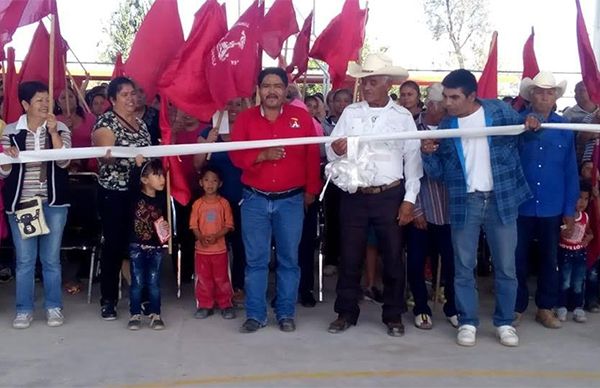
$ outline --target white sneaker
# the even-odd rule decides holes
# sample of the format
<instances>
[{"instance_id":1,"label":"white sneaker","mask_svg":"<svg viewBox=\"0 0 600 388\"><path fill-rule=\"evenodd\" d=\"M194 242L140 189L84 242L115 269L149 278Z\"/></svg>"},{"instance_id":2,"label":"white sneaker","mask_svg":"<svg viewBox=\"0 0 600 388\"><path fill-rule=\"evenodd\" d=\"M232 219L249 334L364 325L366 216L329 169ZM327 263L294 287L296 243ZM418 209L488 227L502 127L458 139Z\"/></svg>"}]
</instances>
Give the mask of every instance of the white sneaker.
<instances>
[{"instance_id":1,"label":"white sneaker","mask_svg":"<svg viewBox=\"0 0 600 388\"><path fill-rule=\"evenodd\" d=\"M427 314L420 314L416 315L414 320L415 324L416 327L423 330L428 330L432 329L432 325L433 327L431 316Z\"/></svg>"},{"instance_id":2,"label":"white sneaker","mask_svg":"<svg viewBox=\"0 0 600 388\"><path fill-rule=\"evenodd\" d=\"M52 308L47 310L46 314L47 318L47 325L51 327L57 327L63 325L64 321L64 316L60 308Z\"/></svg>"},{"instance_id":3,"label":"white sneaker","mask_svg":"<svg viewBox=\"0 0 600 388\"><path fill-rule=\"evenodd\" d=\"M559 307L561 308L557 308L555 312L556 316L557 317L559 321L564 322L567 320L567 308L565 307Z\"/></svg>"},{"instance_id":4,"label":"white sneaker","mask_svg":"<svg viewBox=\"0 0 600 388\"><path fill-rule=\"evenodd\" d=\"M331 265L326 265L323 269L323 275L328 277L333 276L337 273L337 266Z\"/></svg>"},{"instance_id":5,"label":"white sneaker","mask_svg":"<svg viewBox=\"0 0 600 388\"><path fill-rule=\"evenodd\" d=\"M515 347L519 345L519 338L517 334L516 329L512 326L508 325L504 325L497 328L497 335L500 340L500 343L505 346L511 347Z\"/></svg>"},{"instance_id":6,"label":"white sneaker","mask_svg":"<svg viewBox=\"0 0 600 388\"><path fill-rule=\"evenodd\" d=\"M452 315L454 316L450 316L446 317L447 321L455 328L458 328L459 326L458 316L456 315Z\"/></svg>"},{"instance_id":7,"label":"white sneaker","mask_svg":"<svg viewBox=\"0 0 600 388\"><path fill-rule=\"evenodd\" d=\"M462 325L458 328L457 341L458 345L469 347L474 346L476 342L476 327L472 325L464 324L466 325Z\"/></svg>"},{"instance_id":8,"label":"white sneaker","mask_svg":"<svg viewBox=\"0 0 600 388\"><path fill-rule=\"evenodd\" d=\"M29 328L31 323L33 319L33 317L32 313L17 313L15 319L14 319L12 324L13 328L18 329L24 329Z\"/></svg>"},{"instance_id":9,"label":"white sneaker","mask_svg":"<svg viewBox=\"0 0 600 388\"><path fill-rule=\"evenodd\" d=\"M588 320L587 319L585 312L582 308L575 308L573 312L573 320L576 322L580 323L584 323Z\"/></svg>"}]
</instances>

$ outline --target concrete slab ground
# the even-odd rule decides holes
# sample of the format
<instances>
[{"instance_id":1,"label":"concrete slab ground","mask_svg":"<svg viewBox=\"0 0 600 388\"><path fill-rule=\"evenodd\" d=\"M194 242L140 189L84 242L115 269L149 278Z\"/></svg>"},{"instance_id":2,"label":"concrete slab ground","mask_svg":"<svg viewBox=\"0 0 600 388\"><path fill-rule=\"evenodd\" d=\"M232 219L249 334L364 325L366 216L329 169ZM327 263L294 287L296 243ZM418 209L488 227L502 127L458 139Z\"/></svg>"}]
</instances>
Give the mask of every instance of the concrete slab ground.
<instances>
[{"instance_id":1,"label":"concrete slab ground","mask_svg":"<svg viewBox=\"0 0 600 388\"><path fill-rule=\"evenodd\" d=\"M328 334L325 328L333 318L333 280L328 280L326 301L311 310L298 305L297 332L281 333L274 322L255 334L239 334L238 329L243 321L243 311L234 321L225 321L218 314L202 321L193 318L194 306L191 286L186 286L181 300L175 299L173 286L166 278L163 290L163 316L168 328L160 333L145 327L136 333L127 330L127 299L121 301L118 321L106 322L99 319L98 304L87 305L83 294L64 296L66 324L58 328L47 328L39 298L34 322L28 330L15 330L9 326L13 317L14 282L0 286L0 385L8 387L126 386L137 387L170 386L258 387L443 387L599 387L600 315L590 315L586 325L569 321L559 330L545 329L533 321L533 310L527 313L519 330L521 345L517 348L507 348L499 345L490 321L493 307L490 286L482 285L482 323L475 348L463 348L455 345L455 330L442 319L440 307L434 315L434 329L423 332L412 326L412 315L405 314L406 335L401 338L388 337L380 320L380 307L370 302L363 302L359 325L341 334Z\"/></svg>"}]
</instances>

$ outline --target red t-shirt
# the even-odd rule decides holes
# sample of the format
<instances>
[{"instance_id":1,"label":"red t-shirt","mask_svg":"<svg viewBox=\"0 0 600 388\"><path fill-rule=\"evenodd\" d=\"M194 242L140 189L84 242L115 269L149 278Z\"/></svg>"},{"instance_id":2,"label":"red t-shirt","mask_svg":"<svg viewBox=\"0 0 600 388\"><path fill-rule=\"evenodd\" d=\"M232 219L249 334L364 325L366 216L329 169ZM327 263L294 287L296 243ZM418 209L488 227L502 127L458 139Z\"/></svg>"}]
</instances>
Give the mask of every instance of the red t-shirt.
<instances>
[{"instance_id":1,"label":"red t-shirt","mask_svg":"<svg viewBox=\"0 0 600 388\"><path fill-rule=\"evenodd\" d=\"M279 192L301 187L311 194L318 195L321 188L320 171L319 166L320 160L319 145L285 146L286 158L274 161L254 162L262 149L254 149L230 152L230 157L234 165L242 170L242 183L265 192ZM236 119L231 135L232 141L240 141L274 139L306 137L315 136L315 128L309 113L300 108L284 104L280 115L275 121L271 122L264 117L259 106L248 109L240 113Z\"/></svg>"}]
</instances>

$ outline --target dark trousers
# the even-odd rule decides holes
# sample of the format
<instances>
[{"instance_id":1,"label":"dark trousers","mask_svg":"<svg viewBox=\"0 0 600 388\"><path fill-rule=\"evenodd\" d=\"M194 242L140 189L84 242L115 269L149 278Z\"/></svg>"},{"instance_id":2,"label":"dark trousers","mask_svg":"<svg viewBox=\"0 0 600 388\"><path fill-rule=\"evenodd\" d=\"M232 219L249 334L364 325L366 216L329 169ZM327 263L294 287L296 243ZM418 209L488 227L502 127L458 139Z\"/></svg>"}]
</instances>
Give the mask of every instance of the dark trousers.
<instances>
[{"instance_id":1,"label":"dark trousers","mask_svg":"<svg viewBox=\"0 0 600 388\"><path fill-rule=\"evenodd\" d=\"M176 226L177 236L177 240L181 250L181 278L183 282L190 282L194 272L195 250L195 238L189 226L189 222L192 204L192 201L185 206L175 201ZM172 256L174 271L177 271L177 257L174 253Z\"/></svg>"},{"instance_id":2,"label":"dark trousers","mask_svg":"<svg viewBox=\"0 0 600 388\"><path fill-rule=\"evenodd\" d=\"M340 220L342 241L340 264L338 268L337 296L334 308L335 312L352 323L356 323L360 313L358 302L362 294L360 284L367 243L368 227L373 226L378 242L378 249L382 257L383 265L382 279L384 288L383 293L383 306L382 319L384 323L401 321L401 315L406 309L404 298L405 279L404 266L404 260L402 254L402 231L396 218L404 196L404 187L401 185L378 194L342 193L340 205Z\"/></svg>"},{"instance_id":3,"label":"dark trousers","mask_svg":"<svg viewBox=\"0 0 600 388\"><path fill-rule=\"evenodd\" d=\"M239 204L230 201L234 222L234 230L227 235L227 241L231 246L233 258L231 268L232 286L234 290L244 290L244 284L246 261L245 251L242 238L242 232L241 213Z\"/></svg>"},{"instance_id":4,"label":"dark trousers","mask_svg":"<svg viewBox=\"0 0 600 388\"><path fill-rule=\"evenodd\" d=\"M599 291L598 273L600 266L600 260L597 260L591 267L587 269L586 273L585 292L585 308L588 309L598 305Z\"/></svg>"},{"instance_id":5,"label":"dark trousers","mask_svg":"<svg viewBox=\"0 0 600 388\"><path fill-rule=\"evenodd\" d=\"M314 286L314 273L315 253L317 246L317 235L319 203L316 201L309 206L305 213L302 235L299 247L299 264L301 273L299 287L299 295L302 296L313 292Z\"/></svg>"},{"instance_id":6,"label":"dark trousers","mask_svg":"<svg viewBox=\"0 0 600 388\"><path fill-rule=\"evenodd\" d=\"M432 311L428 305L428 294L424 276L425 260L428 255L432 259L432 267L437 267L437 257L441 255L441 273L445 288L444 293L446 300L443 310L446 316L450 317L457 314L455 305L454 280L454 261L450 225L437 225L428 223L426 230L419 229L410 224L405 229L405 236L407 244L407 276L410 288L415 304L413 310L413 315L424 314L432 315Z\"/></svg>"},{"instance_id":7,"label":"dark trousers","mask_svg":"<svg viewBox=\"0 0 600 388\"><path fill-rule=\"evenodd\" d=\"M128 191L107 190L100 187L98 196L99 200L99 210L104 238L103 252L100 263L101 275L100 274L101 290L101 304L116 304L118 300L119 276L123 259L128 258L128 244L131 232L131 218L130 195Z\"/></svg>"},{"instance_id":8,"label":"dark trousers","mask_svg":"<svg viewBox=\"0 0 600 388\"><path fill-rule=\"evenodd\" d=\"M527 281L530 255L529 255L532 241L537 238L539 245L539 252L540 260L535 301L538 308L543 309L551 309L555 307L558 299L559 281L558 262L557 258L560 228L562 221L562 216L548 217L533 217L519 216L517 220L518 239L516 251L516 269L518 284L517 297L515 307L516 312L522 313L527 309L529 296Z\"/></svg>"},{"instance_id":9,"label":"dark trousers","mask_svg":"<svg viewBox=\"0 0 600 388\"><path fill-rule=\"evenodd\" d=\"M338 265L341 250L340 241L340 201L343 191L333 184L329 184L326 190L323 203L323 209L325 225L324 226L324 244L323 248L324 260L324 265Z\"/></svg>"}]
</instances>

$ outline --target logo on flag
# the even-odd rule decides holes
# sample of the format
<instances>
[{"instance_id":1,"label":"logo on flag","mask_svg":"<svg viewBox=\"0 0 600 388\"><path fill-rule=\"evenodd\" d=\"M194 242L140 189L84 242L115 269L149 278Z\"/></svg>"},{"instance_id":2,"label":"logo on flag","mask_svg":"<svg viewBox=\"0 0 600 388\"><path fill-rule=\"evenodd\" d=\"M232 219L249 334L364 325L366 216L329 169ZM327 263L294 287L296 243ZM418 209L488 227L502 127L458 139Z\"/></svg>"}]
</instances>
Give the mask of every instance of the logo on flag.
<instances>
[{"instance_id":1,"label":"logo on flag","mask_svg":"<svg viewBox=\"0 0 600 388\"><path fill-rule=\"evenodd\" d=\"M219 61L224 62L229 56L229 52L232 48L237 47L241 50L243 50L245 46L246 42L246 34L244 30L242 30L240 35L240 39L237 41L225 41L218 43L216 47L217 55ZM213 65L216 65L216 61L213 54L212 61Z\"/></svg>"}]
</instances>

